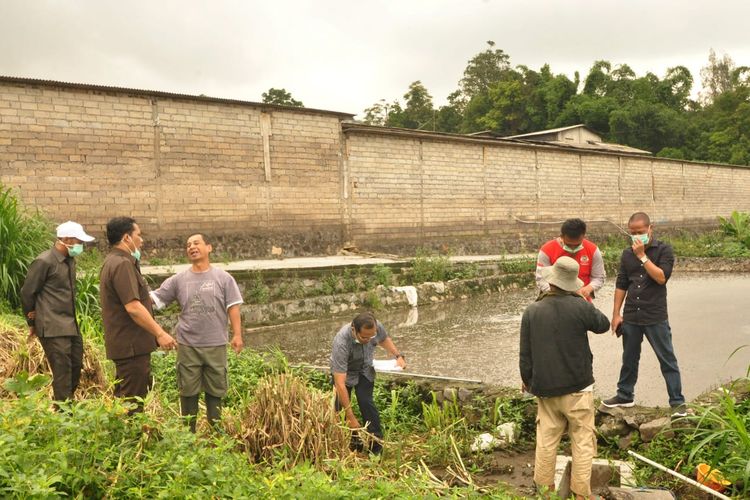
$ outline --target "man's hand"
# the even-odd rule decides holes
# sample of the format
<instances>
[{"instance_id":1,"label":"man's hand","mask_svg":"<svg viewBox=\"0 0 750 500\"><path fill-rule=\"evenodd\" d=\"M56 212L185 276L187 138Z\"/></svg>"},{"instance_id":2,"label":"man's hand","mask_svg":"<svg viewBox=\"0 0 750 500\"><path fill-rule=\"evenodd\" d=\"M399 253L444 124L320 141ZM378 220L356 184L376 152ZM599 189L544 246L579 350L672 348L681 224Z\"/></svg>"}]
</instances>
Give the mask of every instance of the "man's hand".
<instances>
[{"instance_id":1,"label":"man's hand","mask_svg":"<svg viewBox=\"0 0 750 500\"><path fill-rule=\"evenodd\" d=\"M632 245L632 249L637 258L640 259L644 256L645 256L645 246L643 242L639 239L636 239Z\"/></svg>"},{"instance_id":2,"label":"man's hand","mask_svg":"<svg viewBox=\"0 0 750 500\"><path fill-rule=\"evenodd\" d=\"M613 315L611 322L611 330L613 335L615 335L620 336L616 334L617 330L623 322L623 318L619 315Z\"/></svg>"},{"instance_id":3,"label":"man's hand","mask_svg":"<svg viewBox=\"0 0 750 500\"><path fill-rule=\"evenodd\" d=\"M160 347L165 350L174 350L177 346L176 340L170 335L165 332L157 337L157 342Z\"/></svg>"},{"instance_id":4,"label":"man's hand","mask_svg":"<svg viewBox=\"0 0 750 500\"><path fill-rule=\"evenodd\" d=\"M590 297L593 292L593 288L591 285L587 285L579 289L577 293L583 297L587 299L591 298Z\"/></svg>"},{"instance_id":5,"label":"man's hand","mask_svg":"<svg viewBox=\"0 0 750 500\"><path fill-rule=\"evenodd\" d=\"M406 365L405 358L402 356L400 356L396 358L396 362L397 364L400 368L405 370L406 369Z\"/></svg>"},{"instance_id":6,"label":"man's hand","mask_svg":"<svg viewBox=\"0 0 750 500\"><path fill-rule=\"evenodd\" d=\"M241 335L235 335L232 339L230 344L232 348L236 354L240 354L243 349L244 345L244 343Z\"/></svg>"},{"instance_id":7,"label":"man's hand","mask_svg":"<svg viewBox=\"0 0 750 500\"><path fill-rule=\"evenodd\" d=\"M27 336L31 339L36 337L36 331L35 326L30 326L29 329L29 336Z\"/></svg>"},{"instance_id":8,"label":"man's hand","mask_svg":"<svg viewBox=\"0 0 750 500\"><path fill-rule=\"evenodd\" d=\"M356 429L361 428L361 426L354 414L350 412L350 415L347 416L347 422L348 426L352 429Z\"/></svg>"}]
</instances>

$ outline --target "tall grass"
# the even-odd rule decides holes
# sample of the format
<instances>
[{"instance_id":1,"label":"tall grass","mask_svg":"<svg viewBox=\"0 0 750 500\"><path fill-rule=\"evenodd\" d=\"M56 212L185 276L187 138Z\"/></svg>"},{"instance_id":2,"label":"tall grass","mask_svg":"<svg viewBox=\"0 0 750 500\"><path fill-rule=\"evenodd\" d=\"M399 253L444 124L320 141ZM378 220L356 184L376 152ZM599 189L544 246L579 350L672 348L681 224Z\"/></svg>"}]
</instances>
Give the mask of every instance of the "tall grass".
<instances>
[{"instance_id":1,"label":"tall grass","mask_svg":"<svg viewBox=\"0 0 750 500\"><path fill-rule=\"evenodd\" d=\"M52 242L52 235L50 222L39 212L33 212L24 208L15 194L10 188L5 188L0 182L0 301L4 301L14 308L20 305L19 292L30 264L37 255L51 246Z\"/></svg>"}]
</instances>

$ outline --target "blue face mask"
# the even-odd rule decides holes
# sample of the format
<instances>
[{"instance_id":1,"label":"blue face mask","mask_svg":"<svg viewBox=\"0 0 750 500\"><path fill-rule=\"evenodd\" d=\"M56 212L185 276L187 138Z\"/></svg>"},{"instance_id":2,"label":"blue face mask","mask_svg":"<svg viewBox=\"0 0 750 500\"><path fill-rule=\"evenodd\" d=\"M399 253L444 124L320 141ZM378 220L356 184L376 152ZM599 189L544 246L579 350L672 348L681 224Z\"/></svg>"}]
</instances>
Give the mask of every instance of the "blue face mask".
<instances>
[{"instance_id":1,"label":"blue face mask","mask_svg":"<svg viewBox=\"0 0 750 500\"><path fill-rule=\"evenodd\" d=\"M649 235L647 234L641 234L637 235L631 235L631 236L633 243L637 243L635 242L640 241L645 245L648 244L649 240Z\"/></svg>"}]
</instances>

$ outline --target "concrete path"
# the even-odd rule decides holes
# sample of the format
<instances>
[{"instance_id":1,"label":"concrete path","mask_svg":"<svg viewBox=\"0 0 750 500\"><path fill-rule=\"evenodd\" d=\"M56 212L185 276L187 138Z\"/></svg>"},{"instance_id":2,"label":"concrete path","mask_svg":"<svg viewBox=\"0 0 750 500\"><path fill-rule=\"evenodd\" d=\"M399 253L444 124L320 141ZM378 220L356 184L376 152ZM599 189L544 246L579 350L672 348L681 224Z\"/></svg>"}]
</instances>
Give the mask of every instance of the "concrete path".
<instances>
[{"instance_id":1,"label":"concrete path","mask_svg":"<svg viewBox=\"0 0 750 500\"><path fill-rule=\"evenodd\" d=\"M285 259L247 260L224 263L220 262L212 262L213 266L230 272L235 271L251 271L295 269L318 269L335 268L351 266L371 266L379 264L390 265L406 264L412 258L404 258L368 257L353 255L338 255L336 256L289 258ZM454 256L448 258L452 262L459 263L482 262L523 259L535 257L535 254L504 254L498 255ZM151 266L141 266L141 272L146 275L170 275L188 268L190 264L177 264L173 265Z\"/></svg>"}]
</instances>

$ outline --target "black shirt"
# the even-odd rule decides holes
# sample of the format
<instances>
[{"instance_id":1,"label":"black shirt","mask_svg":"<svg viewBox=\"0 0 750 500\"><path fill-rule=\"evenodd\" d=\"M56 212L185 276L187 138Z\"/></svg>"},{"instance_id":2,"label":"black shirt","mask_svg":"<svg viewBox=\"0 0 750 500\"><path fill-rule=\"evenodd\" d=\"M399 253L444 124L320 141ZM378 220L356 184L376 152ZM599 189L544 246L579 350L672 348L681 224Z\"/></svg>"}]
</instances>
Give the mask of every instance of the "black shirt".
<instances>
[{"instance_id":1,"label":"black shirt","mask_svg":"<svg viewBox=\"0 0 750 500\"><path fill-rule=\"evenodd\" d=\"M610 325L610 320L592 304L576 294L559 291L549 293L539 300L527 307L522 316L520 337L519 360L519 367L522 380L532 394L541 397L555 397L579 391L594 383L592 365L593 357L589 344L587 332L601 333L608 332Z\"/></svg>"},{"instance_id":2,"label":"black shirt","mask_svg":"<svg viewBox=\"0 0 750 500\"><path fill-rule=\"evenodd\" d=\"M639 258L635 256L632 248L627 248L622 253L616 281L616 289L627 290L623 314L624 321L640 325L649 325L668 320L667 303L667 291L666 284L660 285L650 277ZM653 239L645 249L646 256L658 267L663 271L666 281L670 278L675 259L671 245Z\"/></svg>"},{"instance_id":3,"label":"black shirt","mask_svg":"<svg viewBox=\"0 0 750 500\"><path fill-rule=\"evenodd\" d=\"M64 255L54 247L39 255L31 264L21 290L21 298L24 315L35 310L34 326L38 337L52 337L75 336L81 335L76 320L75 302L76 288L76 271L74 259Z\"/></svg>"}]
</instances>

